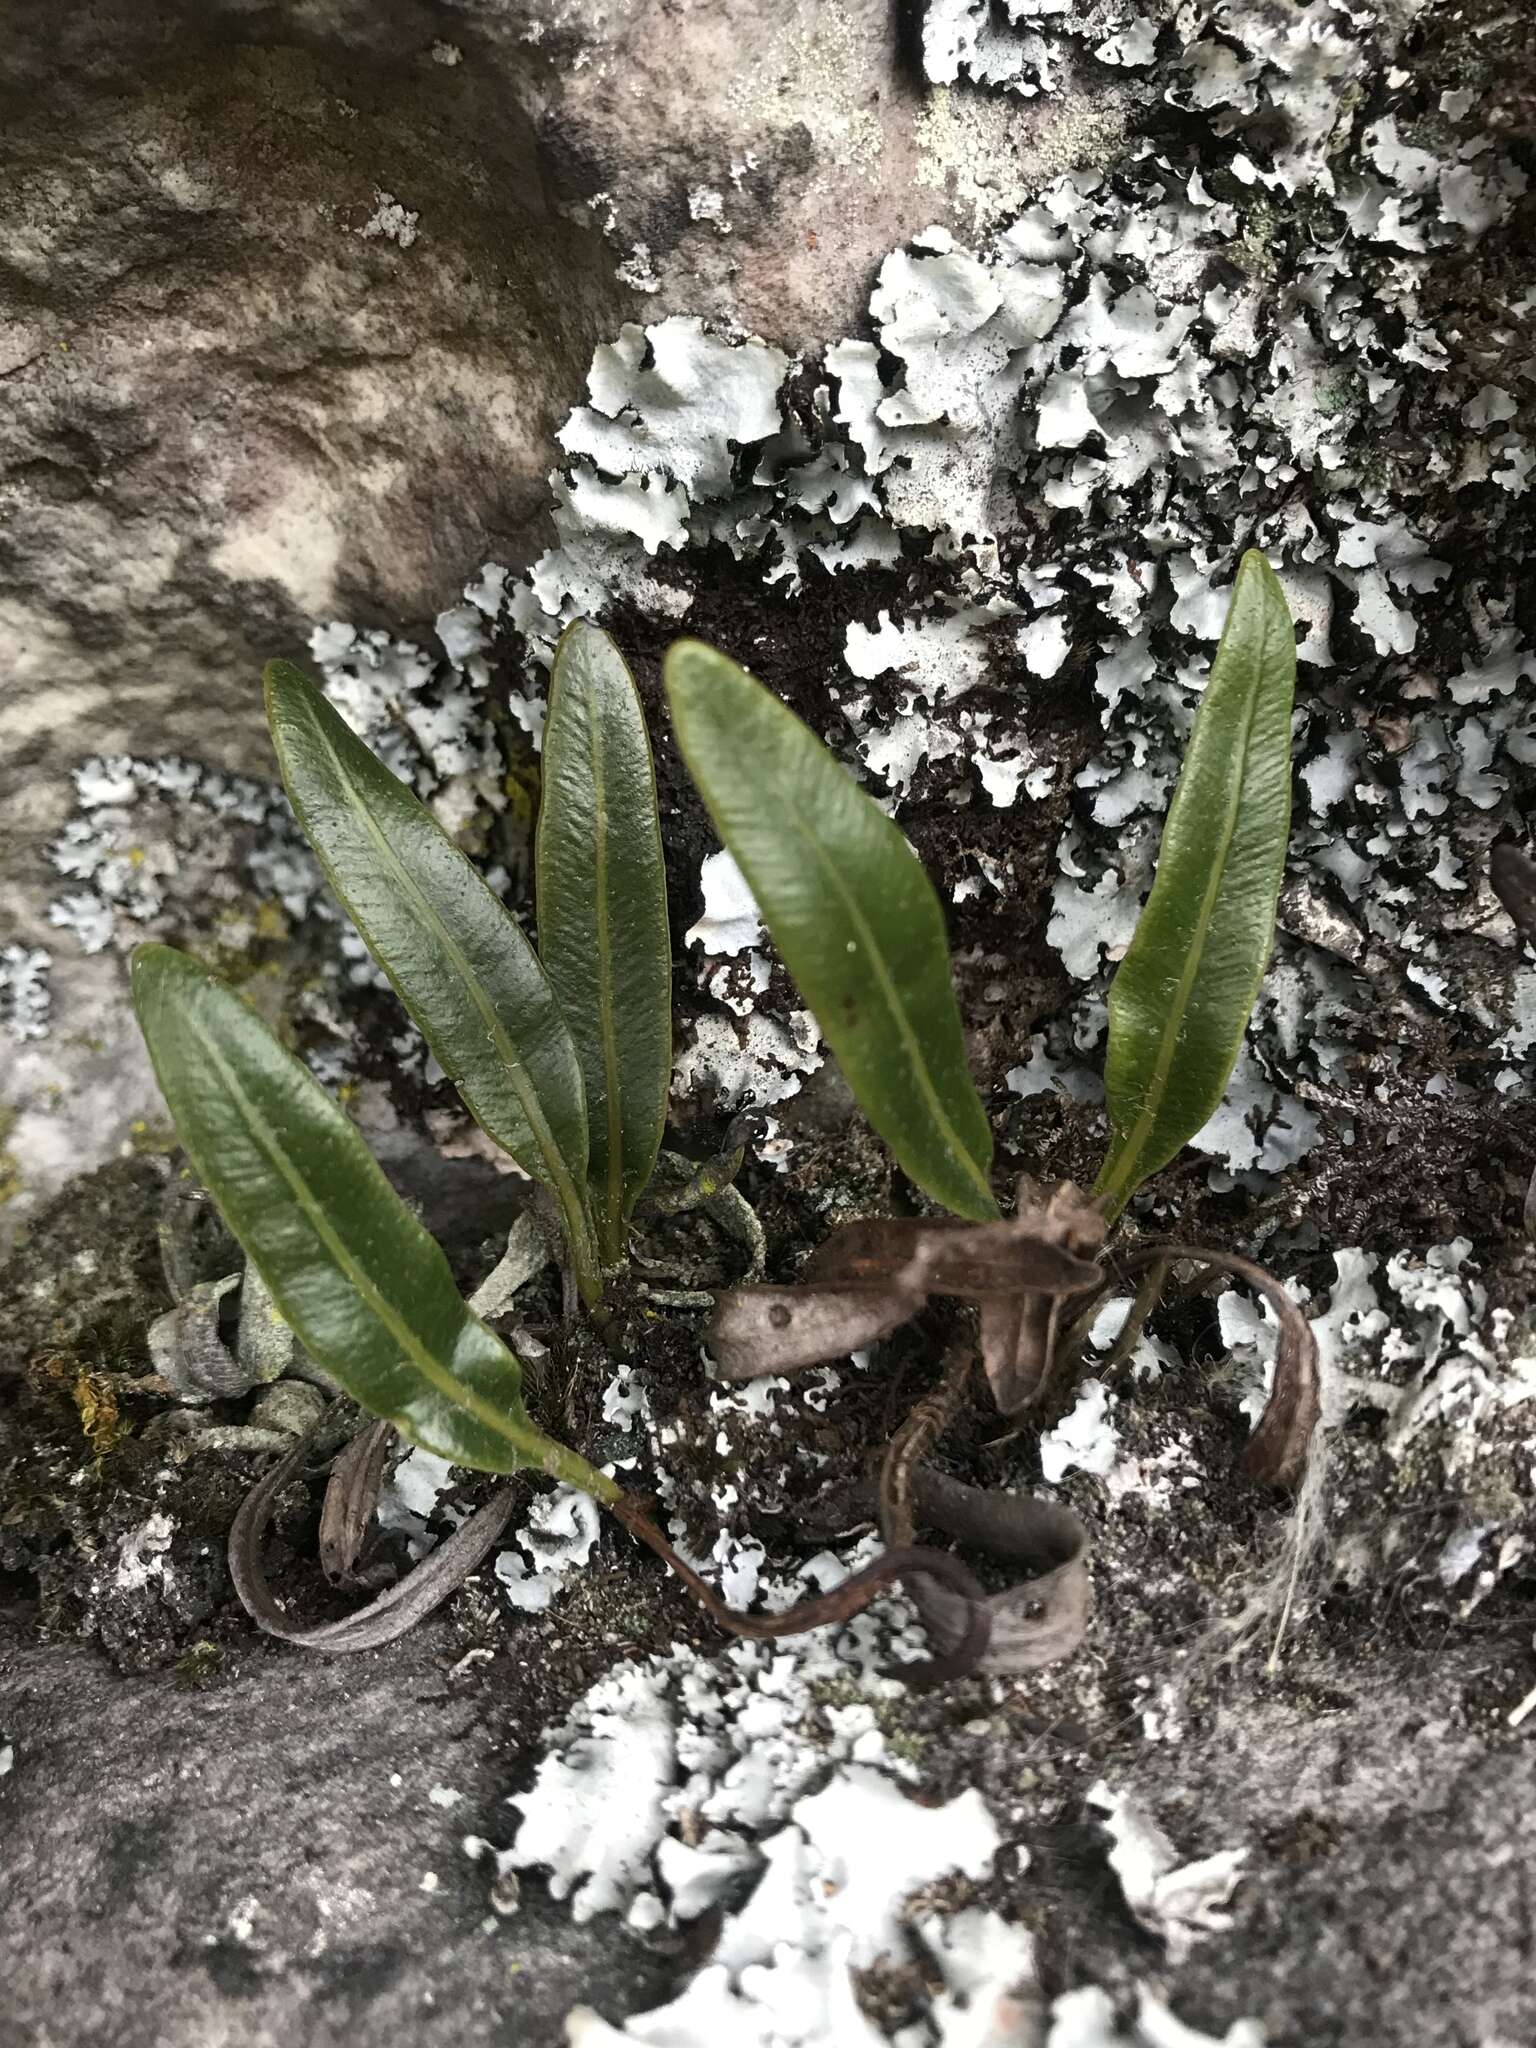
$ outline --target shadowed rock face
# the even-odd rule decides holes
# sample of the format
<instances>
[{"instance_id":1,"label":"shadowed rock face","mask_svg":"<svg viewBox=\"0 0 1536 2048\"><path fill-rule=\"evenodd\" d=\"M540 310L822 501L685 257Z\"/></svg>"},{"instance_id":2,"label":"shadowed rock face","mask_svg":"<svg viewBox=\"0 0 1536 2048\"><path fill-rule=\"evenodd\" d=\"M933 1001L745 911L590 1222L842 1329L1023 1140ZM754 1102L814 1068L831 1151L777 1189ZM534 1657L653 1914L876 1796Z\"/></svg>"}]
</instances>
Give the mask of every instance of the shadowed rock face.
<instances>
[{"instance_id":1,"label":"shadowed rock face","mask_svg":"<svg viewBox=\"0 0 1536 2048\"><path fill-rule=\"evenodd\" d=\"M618 2016L663 2002L694 1965L672 1945L645 1947L606 1913L581 1926L532 1877L511 1920L489 1911L492 1871L464 1855L465 1835L506 1841L508 1756L526 1731L506 1725L506 1674L456 1665L458 1646L442 1623L366 1658L305 1659L254 1644L218 1658L202 1682L162 1673L123 1682L86 1650L10 1642L0 1621L0 1728L15 1758L0 1787L8 1856L0 1952L9 1994L0 2038L51 2048L201 2048L212 2039L336 2048L403 2039L431 2048L503 2043L558 2048L575 2003ZM1029 1891L1049 1950L1133 2003L1135 1983L1152 1979L1207 2041L1243 2014L1262 2016L1275 2039L1344 2048L1370 2042L1531 2039L1526 1814L1535 1786L1529 1748L1469 1729L1464 1710L1493 1646L1488 1632L1477 1650L1391 1659L1363 1675L1352 1657L1305 1664L1278 1696L1231 1700L1196 1740L1150 1752L1126 1786L1202 1839L1251 1845L1235 1930L1170 1965L1119 1904L1092 1814L1065 1795L1057 1823L1032 1835ZM967 1769L1016 1783L1028 1727L1003 1716ZM943 1744L965 1744L952 1714Z\"/></svg>"},{"instance_id":2,"label":"shadowed rock face","mask_svg":"<svg viewBox=\"0 0 1536 2048\"><path fill-rule=\"evenodd\" d=\"M0 945L56 947L45 909L58 884L45 853L72 805L71 769L88 754L185 755L226 771L273 772L260 710L259 667L329 615L391 625L432 617L488 557L519 564L535 549L556 425L577 394L595 342L616 329L631 302L597 233L560 214L515 73L531 59L510 32L499 45L505 67L433 56L443 10L414 3L285 7L109 0L89 7L6 8L0 59L0 188L7 192L0 288ZM26 1162L27 1193L6 1219L100 1148L110 1154L157 1099L127 1008L122 960L57 947L55 986L72 1028L35 1047L5 1045L20 1122L1 1148ZM48 1102L68 1105L55 1128L33 1110Z\"/></svg>"},{"instance_id":3,"label":"shadowed rock face","mask_svg":"<svg viewBox=\"0 0 1536 2048\"><path fill-rule=\"evenodd\" d=\"M266 769L253 684L257 666L328 615L379 625L429 619L488 558L519 564L530 554L559 422L580 393L593 348L638 309L734 320L794 348L843 331L863 313L871 273L888 249L937 218L963 229L1081 153L1085 124L1109 137L1122 118L1120 86L1098 84L1068 103L972 107L959 127L923 114L912 44L915 9L886 0L732 6L633 0L598 11L523 0L297 0L279 7L242 0L103 0L100 5L8 10L0 68L0 176L8 207L0 267L0 642L8 650L0 721L0 861L17 880L42 881L40 850L65 813L67 767L90 751L188 752L225 768ZM4 937L47 939L34 915Z\"/></svg>"},{"instance_id":4,"label":"shadowed rock face","mask_svg":"<svg viewBox=\"0 0 1536 2048\"><path fill-rule=\"evenodd\" d=\"M7 505L0 551L0 620L9 666L1 727L11 831L35 844L58 820L59 763L123 745L189 751L232 767L264 766L253 680L260 662L335 609L378 623L432 614L484 557L523 558L542 495L554 426L579 387L593 344L622 318L627 296L597 235L557 215L531 121L491 66L434 59L435 7L172 5L12 10L0 87L0 176L10 196L0 284L0 475Z\"/></svg>"}]
</instances>

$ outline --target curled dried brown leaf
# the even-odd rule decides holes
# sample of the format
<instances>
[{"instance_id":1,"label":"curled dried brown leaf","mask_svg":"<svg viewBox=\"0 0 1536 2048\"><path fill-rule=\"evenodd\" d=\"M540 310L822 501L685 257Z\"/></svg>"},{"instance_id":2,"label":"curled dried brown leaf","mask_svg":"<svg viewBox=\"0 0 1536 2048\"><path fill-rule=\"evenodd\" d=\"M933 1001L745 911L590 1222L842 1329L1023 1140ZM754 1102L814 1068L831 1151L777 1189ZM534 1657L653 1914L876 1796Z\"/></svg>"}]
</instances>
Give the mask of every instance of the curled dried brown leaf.
<instances>
[{"instance_id":1,"label":"curled dried brown leaf","mask_svg":"<svg viewBox=\"0 0 1536 2048\"><path fill-rule=\"evenodd\" d=\"M891 1281L835 1286L758 1286L727 1290L718 1295L708 1338L719 1376L732 1382L789 1372L850 1353L892 1332L923 1307L924 1295L908 1293Z\"/></svg>"},{"instance_id":2,"label":"curled dried brown leaf","mask_svg":"<svg viewBox=\"0 0 1536 2048\"><path fill-rule=\"evenodd\" d=\"M799 1285L732 1289L719 1294L709 1341L722 1377L737 1380L788 1372L843 1356L886 1335L919 1312L931 1295L953 1296L981 1307L983 1359L1002 1413L1013 1414L1039 1396L1047 1376L1060 1300L1101 1284L1096 1255L1106 1228L1100 1209L1069 1182L1047 1192L1025 1178L1014 1217L995 1223L969 1224L957 1219L864 1219L839 1228L808 1260Z\"/></svg>"},{"instance_id":3,"label":"curled dried brown leaf","mask_svg":"<svg viewBox=\"0 0 1536 2048\"><path fill-rule=\"evenodd\" d=\"M894 1585L903 1584L917 1601L921 1586L942 1586L947 1597L945 1647L937 1658L904 1664L892 1673L911 1685L927 1685L959 1677L977 1668L986 1654L993 1622L985 1594L964 1563L947 1553L913 1545L892 1547L828 1592L803 1601L780 1614L758 1615L731 1608L676 1551L640 1502L626 1498L612 1510L631 1532L665 1561L710 1618L729 1633L751 1640L776 1640L820 1627L846 1623Z\"/></svg>"},{"instance_id":4,"label":"curled dried brown leaf","mask_svg":"<svg viewBox=\"0 0 1536 2048\"><path fill-rule=\"evenodd\" d=\"M966 1233L977 1227L958 1218L862 1218L840 1225L813 1251L801 1269L801 1282L819 1285L864 1284L895 1285L917 1293L925 1291L924 1256L929 1244Z\"/></svg>"},{"instance_id":5,"label":"curled dried brown leaf","mask_svg":"<svg viewBox=\"0 0 1536 2048\"><path fill-rule=\"evenodd\" d=\"M1047 1391L1056 1366L1063 1313L1085 1294L1100 1289L1104 1277L1096 1259L1107 1229L1102 1211L1070 1181L1048 1189L1024 1175L1018 1185L1018 1213L1032 1217L1037 1234L1073 1259L1078 1274L1071 1288L1037 1289L1019 1293L995 1292L981 1298L980 1333L982 1362L999 1413L1012 1420L1039 1402Z\"/></svg>"},{"instance_id":6,"label":"curled dried brown leaf","mask_svg":"<svg viewBox=\"0 0 1536 2048\"><path fill-rule=\"evenodd\" d=\"M381 1419L358 1433L341 1451L334 1462L323 1501L319 1529L319 1554L322 1572L333 1585L353 1585L360 1582L358 1566L372 1526L390 1450L395 1438L394 1425Z\"/></svg>"},{"instance_id":7,"label":"curled dried brown leaf","mask_svg":"<svg viewBox=\"0 0 1536 2048\"><path fill-rule=\"evenodd\" d=\"M1237 1277L1263 1295L1275 1312L1278 1325L1277 1351L1271 1393L1259 1424L1245 1450L1242 1461L1244 1472L1264 1484L1293 1487L1302 1477L1311 1440L1321 1414L1320 1368L1317 1342L1308 1319L1277 1278L1261 1266L1237 1255L1179 1243L1162 1243L1139 1248L1120 1262L1124 1271L1135 1272L1157 1262L1186 1261Z\"/></svg>"},{"instance_id":8,"label":"curled dried brown leaf","mask_svg":"<svg viewBox=\"0 0 1536 2048\"><path fill-rule=\"evenodd\" d=\"M1073 1251L1056 1233L1055 1221L1047 1215L1037 1228L1028 1217L979 1226L934 1240L928 1248L923 1278L928 1292L976 1300L992 1296L1006 1297L1038 1292L1053 1296L1074 1294L1097 1282L1097 1265Z\"/></svg>"},{"instance_id":9,"label":"curled dried brown leaf","mask_svg":"<svg viewBox=\"0 0 1536 2048\"><path fill-rule=\"evenodd\" d=\"M1029 1574L1000 1591L983 1595L990 1619L988 1644L976 1668L991 1675L1012 1676L1040 1669L1071 1654L1084 1639L1092 1610L1092 1589L1087 1567L1087 1534L1081 1521L1070 1509L1032 1497L973 1487L927 1469L914 1474L913 1499L920 1521L965 1544ZM947 1585L931 1579L913 1587L913 1596L942 1655L971 1625L971 1619Z\"/></svg>"},{"instance_id":10,"label":"curled dried brown leaf","mask_svg":"<svg viewBox=\"0 0 1536 2048\"><path fill-rule=\"evenodd\" d=\"M974 1297L993 1292L1012 1293L1037 1289L1067 1293L1093 1283L1098 1271L1076 1248L1075 1216L1031 1201L1013 1217L995 1223L971 1224L955 1218L861 1219L839 1227L806 1261L802 1279L822 1284L861 1283L894 1284L909 1292ZM1102 1216L1088 1205L1098 1227L1093 1246L1103 1239Z\"/></svg>"},{"instance_id":11,"label":"curled dried brown leaf","mask_svg":"<svg viewBox=\"0 0 1536 2048\"><path fill-rule=\"evenodd\" d=\"M1032 1671L1071 1653L1084 1636L1092 1604L1086 1565L1087 1537L1073 1511L1047 1502L968 1487L923 1468L923 1460L960 1410L976 1359L968 1334L949 1347L940 1383L918 1404L892 1439L880 1472L880 1516L883 1537L891 1545L914 1543L919 1517L951 1537L1024 1570L1029 1576L999 1591L983 1595L989 1619L987 1647L976 1668L1000 1676ZM928 1579L913 1586L913 1597L942 1656L967 1635L974 1621L964 1602L944 1583Z\"/></svg>"},{"instance_id":12,"label":"curled dried brown leaf","mask_svg":"<svg viewBox=\"0 0 1536 2048\"><path fill-rule=\"evenodd\" d=\"M1056 1351L1057 1303L1046 1296L992 1296L980 1304L980 1341L982 1362L998 1413L1011 1420L1024 1413L1042 1398L1052 1378Z\"/></svg>"},{"instance_id":13,"label":"curled dried brown leaf","mask_svg":"<svg viewBox=\"0 0 1536 2048\"><path fill-rule=\"evenodd\" d=\"M174 1307L154 1320L147 1331L148 1350L157 1374L182 1403L205 1404L246 1394L254 1383L251 1375L239 1364L226 1339L222 1325L227 1314L226 1301L241 1285L238 1273L219 1280L191 1282Z\"/></svg>"},{"instance_id":14,"label":"curled dried brown leaf","mask_svg":"<svg viewBox=\"0 0 1536 2048\"><path fill-rule=\"evenodd\" d=\"M229 1533L228 1554L231 1576L242 1605L263 1631L300 1646L332 1654L351 1654L377 1648L398 1638L426 1617L482 1563L509 1522L516 1497L515 1483L505 1484L410 1573L357 1611L330 1623L306 1625L294 1622L272 1592L262 1564L262 1541L280 1492L306 1467L323 1421L257 1481L242 1503ZM366 1430L348 1449L356 1454L341 1483L350 1496L367 1459L359 1448L374 1432ZM374 1484L374 1499L382 1472L382 1460Z\"/></svg>"}]
</instances>

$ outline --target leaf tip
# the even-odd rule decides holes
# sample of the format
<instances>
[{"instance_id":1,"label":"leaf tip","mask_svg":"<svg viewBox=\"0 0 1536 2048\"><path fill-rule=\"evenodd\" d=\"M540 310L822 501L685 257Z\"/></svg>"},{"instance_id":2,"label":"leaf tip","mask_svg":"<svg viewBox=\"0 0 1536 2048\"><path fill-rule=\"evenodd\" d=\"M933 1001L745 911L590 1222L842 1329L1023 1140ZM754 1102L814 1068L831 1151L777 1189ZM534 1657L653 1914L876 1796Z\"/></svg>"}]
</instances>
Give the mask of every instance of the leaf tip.
<instances>
[{"instance_id":1,"label":"leaf tip","mask_svg":"<svg viewBox=\"0 0 1536 2048\"><path fill-rule=\"evenodd\" d=\"M190 994L188 983L196 977L208 982L214 979L195 961L175 947L156 941L145 941L133 947L129 962L130 1003L141 1034L157 1066L156 1050L168 1018L183 1009Z\"/></svg>"},{"instance_id":2,"label":"leaf tip","mask_svg":"<svg viewBox=\"0 0 1536 2048\"><path fill-rule=\"evenodd\" d=\"M300 708L315 702L325 703L323 693L305 672L293 662L279 658L268 661L263 668L263 697L266 721L279 755L279 765L283 766L282 746L284 721Z\"/></svg>"},{"instance_id":3,"label":"leaf tip","mask_svg":"<svg viewBox=\"0 0 1536 2048\"><path fill-rule=\"evenodd\" d=\"M1284 611L1287 619L1291 618L1289 603L1279 576L1266 554L1261 549L1249 548L1241 555L1233 588L1234 601L1240 587L1245 583L1253 583L1269 601L1277 602Z\"/></svg>"},{"instance_id":4,"label":"leaf tip","mask_svg":"<svg viewBox=\"0 0 1536 2048\"><path fill-rule=\"evenodd\" d=\"M316 686L298 665L283 658L274 658L265 663L262 671L264 688L269 695L278 690L299 687L312 689Z\"/></svg>"},{"instance_id":5,"label":"leaf tip","mask_svg":"<svg viewBox=\"0 0 1536 2048\"><path fill-rule=\"evenodd\" d=\"M684 637L672 642L666 650L663 663L663 679L668 696L675 708L680 697L688 697L734 672L745 678L746 672L718 649L698 638Z\"/></svg>"},{"instance_id":6,"label":"leaf tip","mask_svg":"<svg viewBox=\"0 0 1536 2048\"><path fill-rule=\"evenodd\" d=\"M580 664L584 658L614 645L609 636L584 616L578 616L567 623L558 636L550 664L548 690L549 707L552 713L556 695L568 670Z\"/></svg>"},{"instance_id":7,"label":"leaf tip","mask_svg":"<svg viewBox=\"0 0 1536 2048\"><path fill-rule=\"evenodd\" d=\"M130 982L136 1001L142 988L153 978L176 970L176 965L187 960L179 950L159 941L143 941L133 947L129 960Z\"/></svg>"}]
</instances>

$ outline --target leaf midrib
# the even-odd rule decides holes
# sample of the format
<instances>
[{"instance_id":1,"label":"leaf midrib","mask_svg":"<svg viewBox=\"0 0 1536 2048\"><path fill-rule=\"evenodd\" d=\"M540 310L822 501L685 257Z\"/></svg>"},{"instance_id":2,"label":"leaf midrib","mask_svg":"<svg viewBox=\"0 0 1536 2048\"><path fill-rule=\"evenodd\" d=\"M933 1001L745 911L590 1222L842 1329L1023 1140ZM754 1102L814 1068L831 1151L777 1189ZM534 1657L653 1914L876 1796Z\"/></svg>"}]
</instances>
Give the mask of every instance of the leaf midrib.
<instances>
[{"instance_id":1,"label":"leaf midrib","mask_svg":"<svg viewBox=\"0 0 1536 2048\"><path fill-rule=\"evenodd\" d=\"M495 1008L457 944L375 820L372 811L323 725L314 726L343 786L353 799L352 809L389 868L396 875L453 964L500 1057L540 1155L568 1215L577 1215L581 1199L540 1106L537 1094ZM367 928L324 853L309 835L333 889L366 936ZM406 998L398 982L381 958L381 964L403 1002ZM462 1087L465 1100L479 1118L472 1090ZM289 782L296 811L302 807ZM302 818L308 836L308 821Z\"/></svg>"},{"instance_id":2,"label":"leaf midrib","mask_svg":"<svg viewBox=\"0 0 1536 2048\"><path fill-rule=\"evenodd\" d=\"M608 909L608 823L600 716L592 714L601 708L590 704L587 717L589 766L592 780L594 812L594 917L599 976L598 1014L605 1087L605 1120L607 1128L606 1197L605 1211L614 1255L620 1252L623 1211L624 1178L622 1101L615 1017L611 930Z\"/></svg>"},{"instance_id":3,"label":"leaf midrib","mask_svg":"<svg viewBox=\"0 0 1536 2048\"><path fill-rule=\"evenodd\" d=\"M796 809L792 799L786 798L786 809L791 829L810 847L864 944L899 1039L953 1163L958 1163L992 1208L996 1206L989 1182L954 1127L939 1098L919 1044L899 1004L893 982L885 966L877 940L830 857Z\"/></svg>"},{"instance_id":4,"label":"leaf midrib","mask_svg":"<svg viewBox=\"0 0 1536 2048\"><path fill-rule=\"evenodd\" d=\"M194 1016L190 1024L240 1113L250 1137L284 1181L314 1233L363 1302L424 1379L454 1406L472 1416L513 1447L522 1461L541 1459L548 1440L531 1425L521 1430L504 1409L476 1394L436 1359L358 1265L336 1233L308 1183L250 1097L218 1041ZM280 1290L273 1285L271 1292L283 1308ZM506 1354L515 1371L516 1360Z\"/></svg>"},{"instance_id":5,"label":"leaf midrib","mask_svg":"<svg viewBox=\"0 0 1536 2048\"><path fill-rule=\"evenodd\" d=\"M1262 626L1254 679L1242 720L1239 772L1232 782L1218 858L1212 863L1191 945L1187 949L1174 1003L1162 1030L1150 1082L1143 1095L1143 1106L1127 1138L1120 1169L1100 1191L1111 1198L1136 1175L1134 1170L1161 1109L1163 1096L1177 1049L1178 1037L1203 954L1224 878L1226 862L1240 817L1252 727L1263 690L1272 626L1266 613Z\"/></svg>"}]
</instances>

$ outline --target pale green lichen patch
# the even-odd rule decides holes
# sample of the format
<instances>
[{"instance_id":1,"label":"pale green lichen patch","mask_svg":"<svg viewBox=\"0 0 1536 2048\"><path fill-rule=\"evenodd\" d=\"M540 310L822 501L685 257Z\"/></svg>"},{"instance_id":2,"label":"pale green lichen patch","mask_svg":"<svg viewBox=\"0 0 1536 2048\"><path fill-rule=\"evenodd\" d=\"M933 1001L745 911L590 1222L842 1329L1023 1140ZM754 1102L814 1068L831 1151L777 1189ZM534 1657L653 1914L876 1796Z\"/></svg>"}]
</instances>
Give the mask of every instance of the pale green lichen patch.
<instances>
[{"instance_id":1,"label":"pale green lichen patch","mask_svg":"<svg viewBox=\"0 0 1536 2048\"><path fill-rule=\"evenodd\" d=\"M6 1142L15 1128L18 1119L17 1112L10 1106L0 1102L0 1207L12 1200L21 1187L22 1180L20 1163L13 1152L6 1148Z\"/></svg>"}]
</instances>

